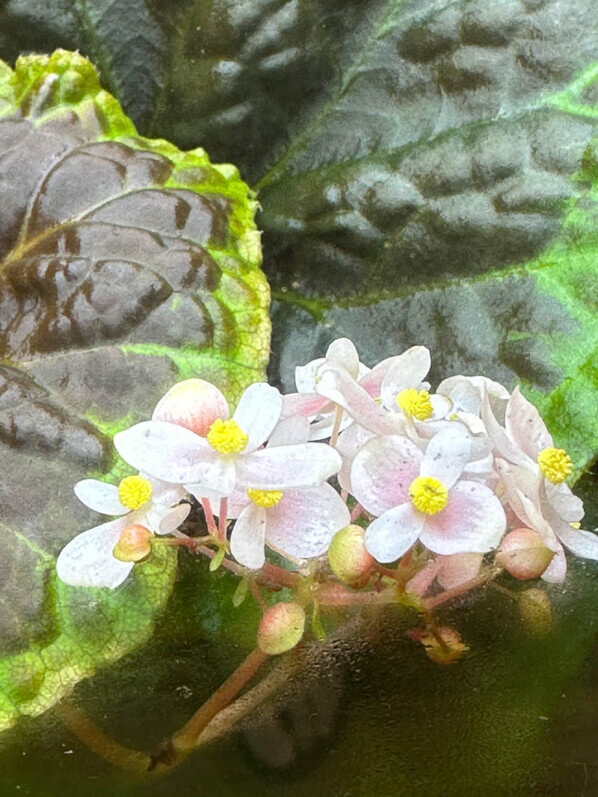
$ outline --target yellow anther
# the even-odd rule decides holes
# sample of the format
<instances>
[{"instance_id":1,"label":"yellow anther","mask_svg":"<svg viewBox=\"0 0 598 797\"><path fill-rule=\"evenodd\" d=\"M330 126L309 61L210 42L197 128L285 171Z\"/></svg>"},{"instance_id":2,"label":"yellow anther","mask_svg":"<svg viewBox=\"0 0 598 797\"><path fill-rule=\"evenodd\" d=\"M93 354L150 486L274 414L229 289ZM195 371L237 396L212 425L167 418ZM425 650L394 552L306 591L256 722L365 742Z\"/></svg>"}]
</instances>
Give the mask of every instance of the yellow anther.
<instances>
[{"instance_id":1,"label":"yellow anther","mask_svg":"<svg viewBox=\"0 0 598 797\"><path fill-rule=\"evenodd\" d=\"M121 481L118 488L118 495L120 503L124 506L132 510L138 509L148 502L152 498L153 490L151 483L146 479L138 475L136 476L128 476Z\"/></svg>"},{"instance_id":2,"label":"yellow anther","mask_svg":"<svg viewBox=\"0 0 598 797\"><path fill-rule=\"evenodd\" d=\"M542 474L552 483L557 484L563 482L572 471L573 465L571 459L563 449L558 449L550 447L543 450L538 454L537 463Z\"/></svg>"},{"instance_id":3,"label":"yellow anther","mask_svg":"<svg viewBox=\"0 0 598 797\"><path fill-rule=\"evenodd\" d=\"M212 448L221 453L228 454L239 453L244 450L248 442L248 436L234 420L228 420L216 419L210 427L207 436L207 440Z\"/></svg>"},{"instance_id":4,"label":"yellow anther","mask_svg":"<svg viewBox=\"0 0 598 797\"><path fill-rule=\"evenodd\" d=\"M283 496L283 492L280 490L271 490L247 489L246 492L251 501L260 507L271 508L277 505L281 500Z\"/></svg>"},{"instance_id":5,"label":"yellow anther","mask_svg":"<svg viewBox=\"0 0 598 797\"><path fill-rule=\"evenodd\" d=\"M397 395L396 400L397 404L407 416L416 418L418 420L423 421L431 417L433 413L433 409L428 390L419 391L413 387L402 391Z\"/></svg>"},{"instance_id":6,"label":"yellow anther","mask_svg":"<svg viewBox=\"0 0 598 797\"><path fill-rule=\"evenodd\" d=\"M442 482L433 477L418 477L414 479L409 488L409 495L414 506L420 511L426 514L433 515L441 511L446 507L448 500L448 489Z\"/></svg>"}]
</instances>

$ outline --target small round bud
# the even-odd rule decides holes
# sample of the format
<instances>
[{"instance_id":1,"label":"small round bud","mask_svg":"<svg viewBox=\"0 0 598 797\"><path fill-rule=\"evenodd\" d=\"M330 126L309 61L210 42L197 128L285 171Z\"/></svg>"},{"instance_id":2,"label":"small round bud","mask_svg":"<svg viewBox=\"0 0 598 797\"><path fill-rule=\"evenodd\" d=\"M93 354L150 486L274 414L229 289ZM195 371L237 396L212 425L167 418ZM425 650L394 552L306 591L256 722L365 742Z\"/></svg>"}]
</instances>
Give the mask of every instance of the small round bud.
<instances>
[{"instance_id":1,"label":"small round bud","mask_svg":"<svg viewBox=\"0 0 598 797\"><path fill-rule=\"evenodd\" d=\"M328 558L332 571L341 582L353 588L361 588L367 583L375 563L374 559L366 549L364 541L365 532L360 526L352 524L342 529L335 534L331 542L328 552Z\"/></svg>"},{"instance_id":2,"label":"small round bud","mask_svg":"<svg viewBox=\"0 0 598 797\"><path fill-rule=\"evenodd\" d=\"M142 525L136 524L127 527L122 533L117 544L113 550L113 556L117 559L124 562L138 562L147 557L151 552L151 543L152 533Z\"/></svg>"},{"instance_id":3,"label":"small round bud","mask_svg":"<svg viewBox=\"0 0 598 797\"><path fill-rule=\"evenodd\" d=\"M170 422L184 427L201 436L206 436L213 423L218 419L227 419L229 414L227 401L219 389L211 383L201 379L194 378L183 381L174 385L157 404L151 420Z\"/></svg>"},{"instance_id":4,"label":"small round bud","mask_svg":"<svg viewBox=\"0 0 598 797\"><path fill-rule=\"evenodd\" d=\"M519 609L521 618L528 631L535 636L544 636L551 630L553 617L551 603L547 594L544 590L537 588L532 588L521 593L519 597Z\"/></svg>"},{"instance_id":5,"label":"small round bud","mask_svg":"<svg viewBox=\"0 0 598 797\"><path fill-rule=\"evenodd\" d=\"M505 569L516 578L522 580L537 578L546 570L554 554L545 544L538 533L528 528L519 528L510 532L502 539L496 557L497 564Z\"/></svg>"},{"instance_id":6,"label":"small round bud","mask_svg":"<svg viewBox=\"0 0 598 797\"><path fill-rule=\"evenodd\" d=\"M298 604L293 602L289 603L281 602L269 608L263 614L258 631L258 644L262 651L269 655L276 655L281 654L295 647L303 636L306 618L303 608Z\"/></svg>"}]
</instances>

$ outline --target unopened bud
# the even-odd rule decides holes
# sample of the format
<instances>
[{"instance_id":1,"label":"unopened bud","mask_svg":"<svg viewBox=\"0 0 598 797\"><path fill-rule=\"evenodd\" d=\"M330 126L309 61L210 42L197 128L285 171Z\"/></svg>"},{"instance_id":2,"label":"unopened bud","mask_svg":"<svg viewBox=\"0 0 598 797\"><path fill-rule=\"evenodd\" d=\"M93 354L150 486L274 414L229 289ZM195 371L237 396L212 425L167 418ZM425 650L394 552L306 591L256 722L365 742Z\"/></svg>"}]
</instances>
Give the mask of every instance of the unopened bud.
<instances>
[{"instance_id":1,"label":"unopened bud","mask_svg":"<svg viewBox=\"0 0 598 797\"><path fill-rule=\"evenodd\" d=\"M151 552L151 543L152 533L142 525L136 524L127 527L122 533L117 544L113 550L113 556L117 559L124 562L138 562L147 557Z\"/></svg>"},{"instance_id":2,"label":"unopened bud","mask_svg":"<svg viewBox=\"0 0 598 797\"><path fill-rule=\"evenodd\" d=\"M219 418L224 419L228 418L229 413L226 399L218 388L211 383L201 379L194 378L183 381L174 385L157 404L151 420L173 423L184 427L201 436L206 436L211 425Z\"/></svg>"},{"instance_id":3,"label":"unopened bud","mask_svg":"<svg viewBox=\"0 0 598 797\"><path fill-rule=\"evenodd\" d=\"M502 539L496 557L497 564L505 569L516 578L522 580L537 578L546 570L554 554L545 544L538 533L528 528L519 528L510 532Z\"/></svg>"},{"instance_id":4,"label":"unopened bud","mask_svg":"<svg viewBox=\"0 0 598 797\"><path fill-rule=\"evenodd\" d=\"M349 525L336 533L331 542L328 552L328 558L332 571L341 582L353 588L363 587L368 581L375 563L374 559L366 549L364 542L364 531L359 525Z\"/></svg>"},{"instance_id":5,"label":"unopened bud","mask_svg":"<svg viewBox=\"0 0 598 797\"><path fill-rule=\"evenodd\" d=\"M528 631L535 636L545 636L552 628L553 615L551 603L547 594L544 590L537 588L532 588L521 593L519 597L519 609L521 618Z\"/></svg>"},{"instance_id":6,"label":"unopened bud","mask_svg":"<svg viewBox=\"0 0 598 797\"><path fill-rule=\"evenodd\" d=\"M306 618L303 608L297 603L280 602L269 608L263 614L258 631L258 644L262 651L269 655L276 655L281 654L295 647L303 636Z\"/></svg>"}]
</instances>

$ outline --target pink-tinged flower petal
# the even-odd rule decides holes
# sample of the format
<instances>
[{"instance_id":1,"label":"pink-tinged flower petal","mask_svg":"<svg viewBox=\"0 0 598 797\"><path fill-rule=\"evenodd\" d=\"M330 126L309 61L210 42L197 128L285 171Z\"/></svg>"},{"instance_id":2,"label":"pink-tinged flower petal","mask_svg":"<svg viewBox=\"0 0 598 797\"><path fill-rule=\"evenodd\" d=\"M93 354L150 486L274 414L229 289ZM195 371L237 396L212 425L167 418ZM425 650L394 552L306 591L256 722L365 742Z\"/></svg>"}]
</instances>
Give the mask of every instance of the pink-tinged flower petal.
<instances>
[{"instance_id":1,"label":"pink-tinged flower petal","mask_svg":"<svg viewBox=\"0 0 598 797\"><path fill-rule=\"evenodd\" d=\"M117 516L126 514L131 511L119 502L118 489L115 485L103 482L93 479L85 479L77 483L74 488L75 496L85 505L98 513Z\"/></svg>"},{"instance_id":2,"label":"pink-tinged flower petal","mask_svg":"<svg viewBox=\"0 0 598 797\"><path fill-rule=\"evenodd\" d=\"M543 488L545 492L546 498L553 510L564 520L568 522L578 522L583 518L584 514L583 502L576 496L572 492L566 483L554 484L544 479Z\"/></svg>"},{"instance_id":3,"label":"pink-tinged flower petal","mask_svg":"<svg viewBox=\"0 0 598 797\"><path fill-rule=\"evenodd\" d=\"M249 497L245 488L236 487L228 497L228 502L227 515L229 519L236 519L243 511L246 508L252 504L251 500Z\"/></svg>"},{"instance_id":4,"label":"pink-tinged flower petal","mask_svg":"<svg viewBox=\"0 0 598 797\"><path fill-rule=\"evenodd\" d=\"M426 449L420 470L421 476L433 477L440 480L449 490L460 476L468 462L472 447L471 439L464 427L456 423L445 428L432 438Z\"/></svg>"},{"instance_id":5,"label":"pink-tinged flower petal","mask_svg":"<svg viewBox=\"0 0 598 797\"><path fill-rule=\"evenodd\" d=\"M328 348L326 355L326 362L345 369L354 379L358 378L360 366L359 357L358 353L353 343L347 338L339 338L332 342Z\"/></svg>"},{"instance_id":6,"label":"pink-tinged flower petal","mask_svg":"<svg viewBox=\"0 0 598 797\"><path fill-rule=\"evenodd\" d=\"M327 399L319 395L315 393L295 393L286 395L282 397L283 403L283 407L281 415L281 419L285 419L299 415L308 418L316 415L323 411L330 403Z\"/></svg>"},{"instance_id":7,"label":"pink-tinged flower petal","mask_svg":"<svg viewBox=\"0 0 598 797\"><path fill-rule=\"evenodd\" d=\"M587 531L573 528L563 521L555 530L561 542L573 553L577 556L588 559L598 560L598 535Z\"/></svg>"},{"instance_id":8,"label":"pink-tinged flower petal","mask_svg":"<svg viewBox=\"0 0 598 797\"><path fill-rule=\"evenodd\" d=\"M266 541L279 550L296 558L311 558L321 555L327 550L331 540L335 533L350 524L350 513L347 507L333 487L327 483L314 487L288 490L283 493L283 497L279 504L266 511Z\"/></svg>"},{"instance_id":9,"label":"pink-tinged flower petal","mask_svg":"<svg viewBox=\"0 0 598 797\"><path fill-rule=\"evenodd\" d=\"M463 376L457 375L446 379L441 382L436 390L438 394L448 397L451 401L453 405L453 412L463 412L478 415L480 410L481 399L480 392L468 378Z\"/></svg>"},{"instance_id":10,"label":"pink-tinged flower petal","mask_svg":"<svg viewBox=\"0 0 598 797\"><path fill-rule=\"evenodd\" d=\"M319 368L325 363L325 358L318 358L302 366L295 367L295 381L297 389L299 393L315 393L316 389L316 375Z\"/></svg>"},{"instance_id":11,"label":"pink-tinged flower petal","mask_svg":"<svg viewBox=\"0 0 598 797\"><path fill-rule=\"evenodd\" d=\"M351 426L339 436L336 447L341 455L343 461L342 466L338 474L338 480L341 487L349 492L352 492L350 476L353 460L358 451L370 440L376 435L360 426L357 422L353 422Z\"/></svg>"},{"instance_id":12,"label":"pink-tinged flower petal","mask_svg":"<svg viewBox=\"0 0 598 797\"><path fill-rule=\"evenodd\" d=\"M399 417L386 412L347 372L342 369L331 366L325 366L319 371L318 393L344 409L363 426L378 434L393 434L401 431L402 427Z\"/></svg>"},{"instance_id":13,"label":"pink-tinged flower petal","mask_svg":"<svg viewBox=\"0 0 598 797\"><path fill-rule=\"evenodd\" d=\"M429 560L424 567L409 580L405 586L405 591L414 595L423 596L431 586L437 575L441 567L442 561L442 557L434 557Z\"/></svg>"},{"instance_id":14,"label":"pink-tinged flower petal","mask_svg":"<svg viewBox=\"0 0 598 797\"><path fill-rule=\"evenodd\" d=\"M488 393L484 391L482 395L481 416L486 428L487 433L491 440L498 454L505 459L516 464L523 465L529 467L530 463L530 459L510 438L497 421L491 406Z\"/></svg>"},{"instance_id":15,"label":"pink-tinged flower petal","mask_svg":"<svg viewBox=\"0 0 598 797\"><path fill-rule=\"evenodd\" d=\"M443 588L448 589L461 585L473 579L478 575L483 559L483 554L479 553L463 553L461 554L456 554L446 557L439 557L441 565L438 574L438 582Z\"/></svg>"},{"instance_id":16,"label":"pink-tinged flower petal","mask_svg":"<svg viewBox=\"0 0 598 797\"><path fill-rule=\"evenodd\" d=\"M309 439L312 441L317 441L330 438L333 430L336 424L336 407L328 402L320 417L316 417L310 424L310 435ZM353 422L353 418L343 410L339 427L339 431L342 431L350 426ZM327 407L333 407L329 411Z\"/></svg>"},{"instance_id":17,"label":"pink-tinged flower petal","mask_svg":"<svg viewBox=\"0 0 598 797\"><path fill-rule=\"evenodd\" d=\"M237 465L237 481L239 485L259 489L269 490L311 486L319 484L339 471L342 463L341 457L335 449L323 443L306 443L287 446L268 447L242 458Z\"/></svg>"},{"instance_id":18,"label":"pink-tinged flower petal","mask_svg":"<svg viewBox=\"0 0 598 797\"><path fill-rule=\"evenodd\" d=\"M406 438L399 436L387 436L372 439L361 448L354 458L350 478L353 494L366 510L376 515L380 515L390 509L409 500L409 488L412 482L419 474L422 454L415 444Z\"/></svg>"},{"instance_id":19,"label":"pink-tinged flower petal","mask_svg":"<svg viewBox=\"0 0 598 797\"><path fill-rule=\"evenodd\" d=\"M233 419L237 422L240 427L249 437L244 453L248 453L258 448L266 441L278 422L282 411L282 397L277 389L265 383L253 383L245 390L233 415Z\"/></svg>"},{"instance_id":20,"label":"pink-tinged flower petal","mask_svg":"<svg viewBox=\"0 0 598 797\"><path fill-rule=\"evenodd\" d=\"M310 437L310 424L306 417L295 416L283 419L279 422L269 438L268 447L273 447L283 445L288 445L308 442Z\"/></svg>"},{"instance_id":21,"label":"pink-tinged flower petal","mask_svg":"<svg viewBox=\"0 0 598 797\"><path fill-rule=\"evenodd\" d=\"M446 508L437 514L425 517L425 525L420 537L421 543L434 552L443 555L461 553L484 553L491 550L497 546L506 529L506 517L500 501L489 488L479 483L471 481L460 481L452 488Z\"/></svg>"},{"instance_id":22,"label":"pink-tinged flower petal","mask_svg":"<svg viewBox=\"0 0 598 797\"><path fill-rule=\"evenodd\" d=\"M210 426L217 418L228 419L229 415L228 403L219 389L211 383L201 379L189 379L174 385L157 404L152 416L152 421L161 421L178 424L201 436L206 436Z\"/></svg>"},{"instance_id":23,"label":"pink-tinged flower petal","mask_svg":"<svg viewBox=\"0 0 598 797\"><path fill-rule=\"evenodd\" d=\"M393 362L386 368L386 372L380 386L380 395L384 405L390 409L396 409L396 396L403 390L409 388L420 388L430 368L431 363L430 352L425 346L414 346L407 350L397 357L392 358Z\"/></svg>"},{"instance_id":24,"label":"pink-tinged flower petal","mask_svg":"<svg viewBox=\"0 0 598 797\"><path fill-rule=\"evenodd\" d=\"M535 461L540 451L553 446L553 438L549 433L536 407L527 400L521 393L519 387L516 387L507 404L505 420L506 432L514 443L529 457Z\"/></svg>"},{"instance_id":25,"label":"pink-tinged flower petal","mask_svg":"<svg viewBox=\"0 0 598 797\"><path fill-rule=\"evenodd\" d=\"M154 533L158 535L165 535L173 533L182 524L189 514L191 507L187 502L174 507L167 507L154 505L145 511L145 523L142 519L139 522L148 528Z\"/></svg>"},{"instance_id":26,"label":"pink-tinged flower petal","mask_svg":"<svg viewBox=\"0 0 598 797\"><path fill-rule=\"evenodd\" d=\"M423 527L424 519L422 515L415 510L410 503L405 503L388 510L370 524L365 533L365 545L367 550L378 562L385 563L394 561L404 554L415 542L419 537Z\"/></svg>"},{"instance_id":27,"label":"pink-tinged flower petal","mask_svg":"<svg viewBox=\"0 0 598 797\"><path fill-rule=\"evenodd\" d=\"M562 546L558 543L558 547L550 563L540 578L549 583L562 583L565 579L567 571L567 560Z\"/></svg>"},{"instance_id":28,"label":"pink-tinged flower petal","mask_svg":"<svg viewBox=\"0 0 598 797\"><path fill-rule=\"evenodd\" d=\"M164 506L172 506L185 498L186 492L182 486L162 481L151 476L140 470L140 476L149 480L152 486L152 503Z\"/></svg>"},{"instance_id":29,"label":"pink-tinged flower petal","mask_svg":"<svg viewBox=\"0 0 598 797\"><path fill-rule=\"evenodd\" d=\"M260 569L265 563L264 545L265 541L266 515L264 508L251 504L241 514L236 521L232 531L230 540L231 552L235 559L242 565L251 569Z\"/></svg>"},{"instance_id":30,"label":"pink-tinged flower petal","mask_svg":"<svg viewBox=\"0 0 598 797\"><path fill-rule=\"evenodd\" d=\"M117 519L93 528L78 535L66 545L59 555L56 564L56 571L62 581L72 586L99 587L116 588L126 579L133 566L131 562L122 562L113 557L113 550L125 528L136 521L129 516Z\"/></svg>"}]
</instances>

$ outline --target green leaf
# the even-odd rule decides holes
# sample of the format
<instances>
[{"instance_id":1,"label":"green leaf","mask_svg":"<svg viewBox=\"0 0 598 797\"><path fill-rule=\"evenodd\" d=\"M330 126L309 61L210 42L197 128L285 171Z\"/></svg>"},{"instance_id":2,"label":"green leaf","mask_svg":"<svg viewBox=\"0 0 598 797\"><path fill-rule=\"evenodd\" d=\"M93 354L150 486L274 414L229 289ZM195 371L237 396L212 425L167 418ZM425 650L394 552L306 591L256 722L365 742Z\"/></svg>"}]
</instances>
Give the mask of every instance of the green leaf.
<instances>
[{"instance_id":1,"label":"green leaf","mask_svg":"<svg viewBox=\"0 0 598 797\"><path fill-rule=\"evenodd\" d=\"M12 724L19 716L40 714L73 689L74 684L146 641L169 596L175 575L176 555L168 546L158 546L149 560L135 567L131 577L119 591L74 589L57 580L54 564L58 552L77 533L102 521L75 501L73 484L88 473L120 472L109 438L118 428L148 417L157 399L178 379L192 375L213 379L233 401L247 384L263 377L268 348L268 287L259 268L260 248L254 221L255 199L232 165L212 165L204 151L182 152L166 141L142 139L113 97L100 88L95 68L80 55L59 50L54 55L21 57L13 71L0 61L0 454L2 465L0 492L0 544L3 566L2 611L0 615L0 730Z\"/></svg>"}]
</instances>

